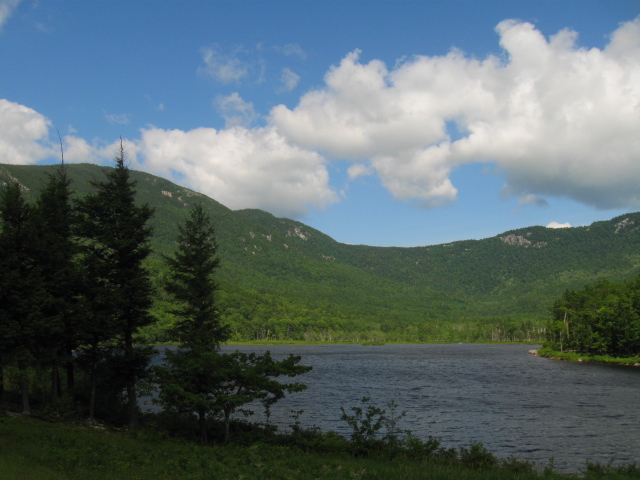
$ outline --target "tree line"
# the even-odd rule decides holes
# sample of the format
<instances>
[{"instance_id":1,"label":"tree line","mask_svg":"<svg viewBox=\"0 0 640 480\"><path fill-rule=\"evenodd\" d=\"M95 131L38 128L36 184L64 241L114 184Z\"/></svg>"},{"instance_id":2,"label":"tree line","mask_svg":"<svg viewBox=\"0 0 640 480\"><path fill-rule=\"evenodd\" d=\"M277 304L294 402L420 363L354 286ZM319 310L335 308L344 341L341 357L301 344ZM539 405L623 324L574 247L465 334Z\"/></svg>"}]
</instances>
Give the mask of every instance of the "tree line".
<instances>
[{"instance_id":1,"label":"tree line","mask_svg":"<svg viewBox=\"0 0 640 480\"><path fill-rule=\"evenodd\" d=\"M0 395L5 399L5 379L10 371L18 372L10 378L17 381L23 414L31 414L29 380L34 371L50 371L50 398L54 401L63 397L84 398L86 412L92 420L102 396L118 397L123 391L128 425L133 428L139 427L138 385L143 378L151 379L159 390L158 401L166 411L198 414L201 439L206 442L206 418L213 413L223 412L228 436L229 416L235 408L258 399L267 406L280 399L286 393L305 389L301 383L281 383L275 378L283 375L292 377L307 372L311 368L299 365L300 357L290 356L283 360L275 360L269 355L221 354L219 345L229 339L230 331L223 323L218 309L217 284L214 274L219 264L214 228L200 203L193 206L184 224L179 226L174 256L161 256L169 272L162 286L167 292L174 321L170 327L170 335L180 343L175 351L167 351L165 365L150 370L148 366L153 349L134 345L134 339L139 330L153 323L154 283L145 262L152 252L150 220L154 212L148 204L136 205L136 182L131 180L121 141L114 168L106 173L103 181L92 181L93 192L80 198L72 198L71 184L63 158L59 168L49 176L35 203L27 202L19 182L9 182L0 191L0 389ZM83 378L82 387L77 386L78 371Z\"/></svg>"},{"instance_id":2,"label":"tree line","mask_svg":"<svg viewBox=\"0 0 640 480\"><path fill-rule=\"evenodd\" d=\"M546 347L560 352L573 351L594 355L607 355L617 357L630 357L640 355L640 277L632 280L617 283L606 280L587 285L582 290L566 290L561 297L556 300L551 308L551 318L547 330Z\"/></svg>"}]
</instances>

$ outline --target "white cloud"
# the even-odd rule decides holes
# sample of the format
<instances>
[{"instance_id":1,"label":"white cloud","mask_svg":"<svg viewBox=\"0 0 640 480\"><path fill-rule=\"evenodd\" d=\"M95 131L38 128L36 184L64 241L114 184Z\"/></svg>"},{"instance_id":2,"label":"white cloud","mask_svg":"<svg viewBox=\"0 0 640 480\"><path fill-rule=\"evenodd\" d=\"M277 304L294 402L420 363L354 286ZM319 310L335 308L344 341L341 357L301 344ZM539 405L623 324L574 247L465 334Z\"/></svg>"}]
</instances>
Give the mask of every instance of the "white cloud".
<instances>
[{"instance_id":1,"label":"white cloud","mask_svg":"<svg viewBox=\"0 0 640 480\"><path fill-rule=\"evenodd\" d=\"M560 223L553 221L554 222L550 222L546 227L547 228L557 229L558 228L570 228L573 226L569 223Z\"/></svg>"},{"instance_id":2,"label":"white cloud","mask_svg":"<svg viewBox=\"0 0 640 480\"><path fill-rule=\"evenodd\" d=\"M66 135L63 139L64 155L64 159L66 163L101 163L103 159L98 153L96 147L89 144L83 139L79 137L70 135Z\"/></svg>"},{"instance_id":3,"label":"white cloud","mask_svg":"<svg viewBox=\"0 0 640 480\"><path fill-rule=\"evenodd\" d=\"M359 177L364 176L372 175L374 172L372 168L368 166L361 163L357 163L350 166L347 171L349 179L354 179Z\"/></svg>"},{"instance_id":4,"label":"white cloud","mask_svg":"<svg viewBox=\"0 0 640 480\"><path fill-rule=\"evenodd\" d=\"M60 147L58 135L49 119L32 109L5 99L0 99L0 163L19 164L34 164L44 160L60 160ZM62 138L64 157L65 162L72 163L86 162L93 163L102 163L112 160L116 151L111 146L103 147L88 144L84 139L74 135L77 131L70 125L66 127L69 133ZM53 135L54 139L49 138L49 128L54 128Z\"/></svg>"},{"instance_id":5,"label":"white cloud","mask_svg":"<svg viewBox=\"0 0 640 480\"><path fill-rule=\"evenodd\" d=\"M21 0L0 0L0 32L18 5L20 4Z\"/></svg>"},{"instance_id":6,"label":"white cloud","mask_svg":"<svg viewBox=\"0 0 640 480\"><path fill-rule=\"evenodd\" d=\"M255 112L253 103L244 101L237 92L225 96L219 96L214 99L214 104L225 120L226 124L226 128L237 126L250 127L260 116Z\"/></svg>"},{"instance_id":7,"label":"white cloud","mask_svg":"<svg viewBox=\"0 0 640 480\"><path fill-rule=\"evenodd\" d=\"M274 47L275 50L283 53L284 55L298 57L303 60L307 58L306 52L297 44L290 43L285 45L282 47Z\"/></svg>"},{"instance_id":8,"label":"white cloud","mask_svg":"<svg viewBox=\"0 0 640 480\"><path fill-rule=\"evenodd\" d=\"M248 73L248 66L241 60L237 57L238 51L235 51L229 54L220 53L220 47L219 46L201 48L201 52L204 65L197 70L223 83L228 83L237 82Z\"/></svg>"},{"instance_id":9,"label":"white cloud","mask_svg":"<svg viewBox=\"0 0 640 480\"><path fill-rule=\"evenodd\" d=\"M381 179L383 184L394 197L401 200L415 200L424 208L431 208L441 206L452 202L456 198L457 190L452 184L449 178L451 168L447 161L449 153L449 143L444 143L426 148L400 154L374 157L372 163Z\"/></svg>"},{"instance_id":10,"label":"white cloud","mask_svg":"<svg viewBox=\"0 0 640 480\"><path fill-rule=\"evenodd\" d=\"M309 208L321 208L339 199L330 186L325 162L331 159L349 159L354 163L348 170L349 179L375 174L396 198L432 207L454 201L458 193L450 174L462 164L477 162L494 165L508 180L503 192L517 197L520 204L545 205L544 197L566 197L601 208L640 207L640 134L640 18L620 25L604 49L578 47L576 33L566 29L547 39L529 23L506 21L497 26L504 55L475 60L456 50L439 57L418 56L403 59L390 69L378 59L363 64L356 50L326 73L324 87L307 92L292 110L281 104L271 110L266 127L251 127L259 117L251 104L235 93L216 98L216 104L227 123L226 129L165 130L151 127L141 130L141 137L125 144L133 166L174 179L233 208L261 208L276 214L301 217ZM57 145L48 140L49 119L24 106L0 99L0 162L32 163L57 154ZM240 81L249 68L234 55L222 55L212 48L203 50L203 72L222 82ZM74 135L65 136L65 160L101 162L113 159L114 149L92 145ZM128 121L128 115L105 115L113 121Z\"/></svg>"},{"instance_id":11,"label":"white cloud","mask_svg":"<svg viewBox=\"0 0 640 480\"><path fill-rule=\"evenodd\" d=\"M219 201L232 209L259 208L281 216L300 217L311 208L321 209L337 201L337 195L328 185L329 176L322 157L316 153L291 145L272 128L257 128L251 130L239 126L219 131L209 128L201 128L189 131L169 130L155 128L143 129L141 138L135 150L139 168L174 180Z\"/></svg>"},{"instance_id":12,"label":"white cloud","mask_svg":"<svg viewBox=\"0 0 640 480\"><path fill-rule=\"evenodd\" d=\"M569 197L583 203L601 208L640 206L640 191L637 187L640 170L640 19L620 25L605 49L588 49L577 46L577 33L565 29L547 39L532 24L508 20L496 26L504 56L473 59L456 50L442 57L417 56L398 63L390 72L381 61L359 62L359 51L352 52L325 75L325 87L306 93L292 110L281 104L271 111L270 123L286 138L304 148L322 151L332 158L369 159L384 184L396 198L417 200L427 207L455 200L456 190L449 178L451 171L461 164L473 162L494 162L507 179L507 191L519 197L521 202L543 204L540 196ZM456 132L448 132L447 125L455 122Z\"/></svg>"},{"instance_id":13,"label":"white cloud","mask_svg":"<svg viewBox=\"0 0 640 480\"><path fill-rule=\"evenodd\" d=\"M283 68L281 75L281 87L280 92L289 92L296 88L301 78L294 72L288 68Z\"/></svg>"},{"instance_id":14,"label":"white cloud","mask_svg":"<svg viewBox=\"0 0 640 480\"><path fill-rule=\"evenodd\" d=\"M104 115L107 122L113 124L127 125L131 122L130 121L128 114L110 114L105 112Z\"/></svg>"},{"instance_id":15,"label":"white cloud","mask_svg":"<svg viewBox=\"0 0 640 480\"><path fill-rule=\"evenodd\" d=\"M47 118L30 108L4 99L0 99L0 163L19 164L32 164L52 155L54 150L48 138L48 129L51 123Z\"/></svg>"}]
</instances>

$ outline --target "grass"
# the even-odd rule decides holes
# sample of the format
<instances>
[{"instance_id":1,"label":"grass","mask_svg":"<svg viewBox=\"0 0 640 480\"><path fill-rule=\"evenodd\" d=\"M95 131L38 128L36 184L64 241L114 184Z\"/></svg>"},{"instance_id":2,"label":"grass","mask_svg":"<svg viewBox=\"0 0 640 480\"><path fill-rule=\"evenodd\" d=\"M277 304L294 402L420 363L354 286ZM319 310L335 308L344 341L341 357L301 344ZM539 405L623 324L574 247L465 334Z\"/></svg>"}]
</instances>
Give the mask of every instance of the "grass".
<instances>
[{"instance_id":1,"label":"grass","mask_svg":"<svg viewBox=\"0 0 640 480\"><path fill-rule=\"evenodd\" d=\"M554 359L577 362L600 363L604 364L623 365L632 366L640 363L640 356L630 357L613 357L605 355L591 355L584 353L569 351L571 352L560 352L552 350L548 348L542 348L537 351L538 356Z\"/></svg>"},{"instance_id":2,"label":"grass","mask_svg":"<svg viewBox=\"0 0 640 480\"><path fill-rule=\"evenodd\" d=\"M564 475L551 471L537 472L530 469L526 463L510 460L484 468L480 467L470 468L460 461L450 462L431 459L411 460L406 458L358 457L345 452L328 452L308 451L292 446L257 443L246 446L235 444L201 446L184 440L168 438L159 432L98 429L80 425L53 423L26 417L0 417L0 476L2 480L25 479L34 480L83 479L179 480L214 479L218 480L323 479L331 480L354 479L450 480L521 479L575 479L576 475ZM633 466L615 470L606 466L594 465L585 471L584 479L607 479L640 478L640 469Z\"/></svg>"}]
</instances>

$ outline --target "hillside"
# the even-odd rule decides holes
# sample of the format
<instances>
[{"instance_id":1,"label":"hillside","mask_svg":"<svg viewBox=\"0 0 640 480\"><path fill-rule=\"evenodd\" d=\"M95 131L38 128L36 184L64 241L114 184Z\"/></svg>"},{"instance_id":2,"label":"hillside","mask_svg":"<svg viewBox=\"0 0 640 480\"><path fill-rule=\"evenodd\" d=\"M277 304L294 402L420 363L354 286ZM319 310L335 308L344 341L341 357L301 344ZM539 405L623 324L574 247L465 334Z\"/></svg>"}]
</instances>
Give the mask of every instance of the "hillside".
<instances>
[{"instance_id":1,"label":"hillside","mask_svg":"<svg viewBox=\"0 0 640 480\"><path fill-rule=\"evenodd\" d=\"M505 339L505 328L513 330L524 320L530 320L527 330L547 319L547 307L567 288L577 288L601 278L624 280L640 274L640 213L632 213L585 227L565 229L549 229L539 226L509 231L488 239L459 241L448 244L412 248L363 246L342 244L305 224L257 210L232 211L213 199L150 174L134 171L131 177L137 181L138 199L155 207L153 248L159 253L171 253L177 223L181 222L193 201L202 202L216 226L222 264L220 271L223 292L221 298L225 316L233 326L237 338L347 339L345 332L368 332L357 339L444 340ZM42 184L44 176L57 166L0 165L0 181L19 180L29 197L34 198ZM89 181L102 178L104 167L88 164L68 165L76 195L83 195L90 191ZM157 278L162 279L163 269L157 257L151 264Z\"/></svg>"}]
</instances>

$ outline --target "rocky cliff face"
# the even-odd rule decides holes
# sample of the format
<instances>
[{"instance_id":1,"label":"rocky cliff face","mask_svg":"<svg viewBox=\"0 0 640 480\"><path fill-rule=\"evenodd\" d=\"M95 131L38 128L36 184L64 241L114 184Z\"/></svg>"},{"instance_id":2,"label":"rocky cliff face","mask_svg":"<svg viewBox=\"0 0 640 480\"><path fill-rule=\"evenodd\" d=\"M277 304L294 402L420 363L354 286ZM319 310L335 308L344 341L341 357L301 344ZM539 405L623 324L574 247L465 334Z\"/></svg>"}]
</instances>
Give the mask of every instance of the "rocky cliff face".
<instances>
[{"instance_id":1,"label":"rocky cliff face","mask_svg":"<svg viewBox=\"0 0 640 480\"><path fill-rule=\"evenodd\" d=\"M621 221L615 224L615 233L619 233L622 231L632 231L637 229L640 228L635 226L635 222L634 220L627 217L628 218L625 218Z\"/></svg>"},{"instance_id":2,"label":"rocky cliff face","mask_svg":"<svg viewBox=\"0 0 640 480\"><path fill-rule=\"evenodd\" d=\"M505 244L519 246L538 248L542 248L547 246L547 242L538 242L534 243L532 242L524 236L520 235L511 234L505 236L499 237Z\"/></svg>"}]
</instances>

